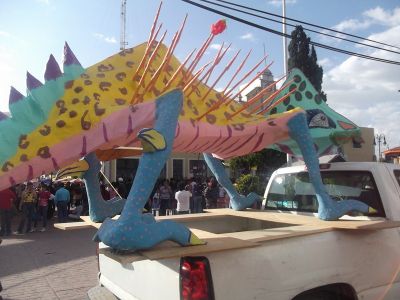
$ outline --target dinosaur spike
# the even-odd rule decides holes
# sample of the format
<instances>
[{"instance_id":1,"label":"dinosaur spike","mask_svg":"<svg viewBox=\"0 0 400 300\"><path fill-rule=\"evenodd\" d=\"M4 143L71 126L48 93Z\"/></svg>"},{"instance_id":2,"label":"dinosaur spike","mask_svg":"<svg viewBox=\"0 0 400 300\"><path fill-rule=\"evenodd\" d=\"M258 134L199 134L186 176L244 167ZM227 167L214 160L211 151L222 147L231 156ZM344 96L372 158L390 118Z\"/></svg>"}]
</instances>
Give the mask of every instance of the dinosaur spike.
<instances>
[{"instance_id":1,"label":"dinosaur spike","mask_svg":"<svg viewBox=\"0 0 400 300\"><path fill-rule=\"evenodd\" d=\"M45 81L55 80L56 79L61 76L62 76L62 73L58 64L53 55L51 54L48 61L46 66L46 70L44 75Z\"/></svg>"},{"instance_id":2,"label":"dinosaur spike","mask_svg":"<svg viewBox=\"0 0 400 300\"><path fill-rule=\"evenodd\" d=\"M63 64L65 68L65 66L73 65L77 65L81 66L80 62L78 60L70 48L67 42L65 42L64 49L64 60Z\"/></svg>"},{"instance_id":3,"label":"dinosaur spike","mask_svg":"<svg viewBox=\"0 0 400 300\"><path fill-rule=\"evenodd\" d=\"M255 113L259 111L261 107L269 107L271 101L273 101L277 95L281 92L293 82L294 80L292 79L283 85L269 96L268 98L264 100L259 104L254 107L250 110L250 113ZM277 83L279 81L278 79Z\"/></svg>"},{"instance_id":4,"label":"dinosaur spike","mask_svg":"<svg viewBox=\"0 0 400 300\"><path fill-rule=\"evenodd\" d=\"M269 56L267 55L265 55L254 67L237 82L227 93L228 95L251 74L256 70L261 63ZM271 65L267 66L256 75L250 82L250 83L254 81L259 75L260 74L266 70ZM231 101L233 101L234 98L232 98L224 103L227 107Z\"/></svg>"},{"instance_id":5,"label":"dinosaur spike","mask_svg":"<svg viewBox=\"0 0 400 300\"><path fill-rule=\"evenodd\" d=\"M0 121L4 120L9 118L8 115L7 115L4 113L0 111Z\"/></svg>"},{"instance_id":6,"label":"dinosaur spike","mask_svg":"<svg viewBox=\"0 0 400 300\"><path fill-rule=\"evenodd\" d=\"M32 90L39 87L43 85L41 82L28 72L27 73L27 78L26 82L28 90Z\"/></svg>"},{"instance_id":7,"label":"dinosaur spike","mask_svg":"<svg viewBox=\"0 0 400 300\"><path fill-rule=\"evenodd\" d=\"M13 87L11 87L10 91L9 100L9 104L11 104L19 101L20 100L24 98L24 95L22 94L17 90Z\"/></svg>"}]
</instances>

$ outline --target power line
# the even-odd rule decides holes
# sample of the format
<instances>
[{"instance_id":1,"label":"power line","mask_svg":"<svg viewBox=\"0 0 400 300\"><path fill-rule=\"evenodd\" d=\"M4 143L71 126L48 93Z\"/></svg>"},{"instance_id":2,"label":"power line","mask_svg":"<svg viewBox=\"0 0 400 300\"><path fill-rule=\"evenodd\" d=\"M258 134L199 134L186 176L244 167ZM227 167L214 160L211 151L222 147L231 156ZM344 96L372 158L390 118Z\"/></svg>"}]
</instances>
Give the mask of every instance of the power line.
<instances>
[{"instance_id":1,"label":"power line","mask_svg":"<svg viewBox=\"0 0 400 300\"><path fill-rule=\"evenodd\" d=\"M201 8L215 13L237 21L262 30L278 35L287 37L291 39L291 36L287 34L283 34L283 33L252 22L246 20L232 15L215 9L189 0L181 0L190 4ZM334 47L311 41L310 40L310 44L318 47L337 52L349 55L367 59L380 62L397 65L400 65L400 62L380 58L366 55L350 51L349 51Z\"/></svg>"},{"instance_id":2,"label":"power line","mask_svg":"<svg viewBox=\"0 0 400 300\"><path fill-rule=\"evenodd\" d=\"M391 52L396 54L400 54L400 52L395 51L372 45L341 37L326 33L303 27L304 30L307 31L326 36L345 41L373 48L384 51ZM208 3L217 6L229 9L238 12L248 15L254 16L263 19L271 21L276 23L283 24L284 24L284 22L270 18L262 16L238 9L221 4L215 3L211 1L205 0L199 0L199 1ZM233 5L242 7L242 5L238 5L227 1L219 0L215 0L218 1L229 3ZM285 24L292 27L296 27L297 25L285 22ZM256 9L246 8L247 9L255 11L260 11ZM344 35L348 35L346 33L340 32L340 34ZM391 47L397 48L398 47L387 45ZM269 14L270 13L264 12L265 14ZM370 40L362 38L365 40L369 41ZM285 18L283 19L287 19L289 18ZM301 21L297 22L301 23Z\"/></svg>"},{"instance_id":3,"label":"power line","mask_svg":"<svg viewBox=\"0 0 400 300\"><path fill-rule=\"evenodd\" d=\"M344 35L356 38L375 43L390 47L395 48L400 50L400 47L373 40L365 38L360 36L347 33L337 30L318 25L307 22L292 18L286 17L284 19L307 25L325 30L326 30ZM283 17L280 15L253 8L231 2L224 0L214 0L220 2L221 2L235 6L258 12L276 17L281 18Z\"/></svg>"}]
</instances>

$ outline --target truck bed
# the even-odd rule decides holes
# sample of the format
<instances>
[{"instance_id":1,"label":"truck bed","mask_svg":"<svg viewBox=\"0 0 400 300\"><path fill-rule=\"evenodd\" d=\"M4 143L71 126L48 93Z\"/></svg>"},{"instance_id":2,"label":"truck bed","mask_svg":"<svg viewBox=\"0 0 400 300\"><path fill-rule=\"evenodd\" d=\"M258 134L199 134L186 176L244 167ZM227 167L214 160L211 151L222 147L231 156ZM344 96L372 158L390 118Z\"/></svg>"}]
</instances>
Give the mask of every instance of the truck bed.
<instances>
[{"instance_id":1,"label":"truck bed","mask_svg":"<svg viewBox=\"0 0 400 300\"><path fill-rule=\"evenodd\" d=\"M113 253L109 248L102 248L100 252L121 263L128 263L148 259L153 260L210 253L219 251L259 246L262 243L272 240L283 239L337 230L378 230L388 228L400 227L400 221L376 220L353 220L323 221L311 215L297 215L289 213L254 210L236 211L229 209L212 209L200 214L177 215L161 217L157 217L158 220L169 219L185 224L200 238L205 241L205 245L182 247L172 242L164 242L151 249L122 255ZM59 229L69 230L92 226L99 228L102 223L95 223L90 221L89 217L80 217L86 222L64 223L54 224Z\"/></svg>"}]
</instances>

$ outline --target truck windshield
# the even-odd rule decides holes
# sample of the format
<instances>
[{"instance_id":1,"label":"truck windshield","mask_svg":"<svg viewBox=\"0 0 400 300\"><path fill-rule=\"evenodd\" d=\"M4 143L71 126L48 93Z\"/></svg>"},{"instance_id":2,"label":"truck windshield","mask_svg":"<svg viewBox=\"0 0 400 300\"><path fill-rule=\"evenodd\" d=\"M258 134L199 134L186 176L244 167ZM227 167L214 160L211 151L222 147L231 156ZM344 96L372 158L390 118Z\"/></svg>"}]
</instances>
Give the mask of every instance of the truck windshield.
<instances>
[{"instance_id":1,"label":"truck windshield","mask_svg":"<svg viewBox=\"0 0 400 300\"><path fill-rule=\"evenodd\" d=\"M337 201L353 199L361 201L374 208L377 212L363 215L378 217L385 217L385 214L379 193L371 173L366 171L321 171L323 181L328 193L332 199ZM270 189L267 195L265 209L272 209L316 213L318 210L318 204L313 187L309 180L308 172L301 172L299 173L284 174L276 176L271 184Z\"/></svg>"}]
</instances>

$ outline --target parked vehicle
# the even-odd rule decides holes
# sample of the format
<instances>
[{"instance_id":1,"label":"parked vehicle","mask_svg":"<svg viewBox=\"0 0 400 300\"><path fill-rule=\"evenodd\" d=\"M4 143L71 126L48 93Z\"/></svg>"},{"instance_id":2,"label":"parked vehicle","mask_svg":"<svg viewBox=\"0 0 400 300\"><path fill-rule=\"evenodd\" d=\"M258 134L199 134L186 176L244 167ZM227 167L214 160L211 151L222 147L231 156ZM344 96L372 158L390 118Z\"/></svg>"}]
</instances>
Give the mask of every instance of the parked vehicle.
<instances>
[{"instance_id":1,"label":"parked vehicle","mask_svg":"<svg viewBox=\"0 0 400 300\"><path fill-rule=\"evenodd\" d=\"M248 210L236 212L229 209L215 209L199 214L160 217L160 219L170 218L186 224L201 238L207 241L207 245L187 247L181 247L169 242L147 251L128 254L116 254L101 243L99 253L99 285L87 293L92 300L105 293L123 299L285 299L291 300L328 299L362 300L389 299L400 299L400 198L400 167L391 164L377 163L337 163L321 165L322 178L330 195L336 200L359 199L377 211L368 215L347 215L338 221L323 221L316 218L317 203L305 166L283 168L274 172L266 188L262 210Z\"/></svg>"}]
</instances>

